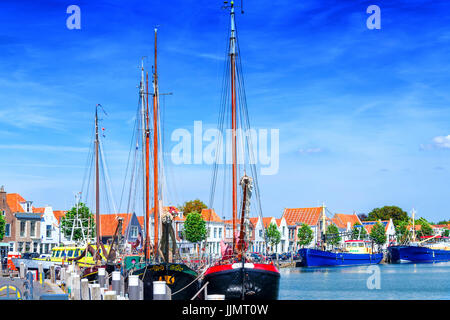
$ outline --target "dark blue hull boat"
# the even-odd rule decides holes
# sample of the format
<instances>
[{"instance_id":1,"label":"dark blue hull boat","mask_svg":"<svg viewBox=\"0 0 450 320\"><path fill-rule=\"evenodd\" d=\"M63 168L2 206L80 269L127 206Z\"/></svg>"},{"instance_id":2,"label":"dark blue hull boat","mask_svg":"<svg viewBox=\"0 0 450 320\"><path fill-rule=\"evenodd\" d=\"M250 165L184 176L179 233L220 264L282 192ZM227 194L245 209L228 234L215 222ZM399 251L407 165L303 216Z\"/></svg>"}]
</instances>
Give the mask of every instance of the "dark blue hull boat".
<instances>
[{"instance_id":1,"label":"dark blue hull boat","mask_svg":"<svg viewBox=\"0 0 450 320\"><path fill-rule=\"evenodd\" d=\"M300 265L307 267L337 266L369 265L372 264L376 264L380 263L383 258L383 253L368 254L362 253L348 253L332 252L314 249L300 249L299 252L302 259Z\"/></svg>"},{"instance_id":2,"label":"dark blue hull boat","mask_svg":"<svg viewBox=\"0 0 450 320\"><path fill-rule=\"evenodd\" d=\"M450 261L450 251L446 250L432 249L427 247L413 246L392 246L388 248L392 262L396 263L407 262L437 262Z\"/></svg>"}]
</instances>

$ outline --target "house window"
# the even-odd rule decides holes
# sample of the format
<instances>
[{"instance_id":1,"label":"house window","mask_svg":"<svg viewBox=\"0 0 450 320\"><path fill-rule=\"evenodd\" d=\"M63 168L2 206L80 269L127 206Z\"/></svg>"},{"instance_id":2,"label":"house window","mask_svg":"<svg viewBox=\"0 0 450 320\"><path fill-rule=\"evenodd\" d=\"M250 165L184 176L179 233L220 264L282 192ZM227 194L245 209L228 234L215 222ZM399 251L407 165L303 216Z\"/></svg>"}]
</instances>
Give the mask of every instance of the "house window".
<instances>
[{"instance_id":1,"label":"house window","mask_svg":"<svg viewBox=\"0 0 450 320\"><path fill-rule=\"evenodd\" d=\"M282 230L282 235L285 236L285 228L283 225Z\"/></svg>"},{"instance_id":2,"label":"house window","mask_svg":"<svg viewBox=\"0 0 450 320\"><path fill-rule=\"evenodd\" d=\"M222 238L222 230L220 227L218 232L219 238Z\"/></svg>"},{"instance_id":3,"label":"house window","mask_svg":"<svg viewBox=\"0 0 450 320\"><path fill-rule=\"evenodd\" d=\"M20 224L20 237L25 237L26 225L26 221L21 221Z\"/></svg>"},{"instance_id":4,"label":"house window","mask_svg":"<svg viewBox=\"0 0 450 320\"><path fill-rule=\"evenodd\" d=\"M52 226L50 225L46 225L46 236L47 238L51 238L51 236Z\"/></svg>"},{"instance_id":5,"label":"house window","mask_svg":"<svg viewBox=\"0 0 450 320\"><path fill-rule=\"evenodd\" d=\"M217 238L217 228L214 228L214 238Z\"/></svg>"},{"instance_id":6,"label":"house window","mask_svg":"<svg viewBox=\"0 0 450 320\"><path fill-rule=\"evenodd\" d=\"M14 243L12 242L10 243L10 247L9 251L13 252L14 250Z\"/></svg>"},{"instance_id":7,"label":"house window","mask_svg":"<svg viewBox=\"0 0 450 320\"><path fill-rule=\"evenodd\" d=\"M130 237L133 238L137 238L138 234L138 227L136 226L132 226L130 230Z\"/></svg>"},{"instance_id":8,"label":"house window","mask_svg":"<svg viewBox=\"0 0 450 320\"><path fill-rule=\"evenodd\" d=\"M19 242L18 245L18 251L21 252L23 251L23 242Z\"/></svg>"},{"instance_id":9,"label":"house window","mask_svg":"<svg viewBox=\"0 0 450 320\"><path fill-rule=\"evenodd\" d=\"M10 237L10 224L6 224L5 227L5 237Z\"/></svg>"},{"instance_id":10,"label":"house window","mask_svg":"<svg viewBox=\"0 0 450 320\"><path fill-rule=\"evenodd\" d=\"M260 229L259 232L259 237L262 237L262 231L264 231Z\"/></svg>"},{"instance_id":11,"label":"house window","mask_svg":"<svg viewBox=\"0 0 450 320\"><path fill-rule=\"evenodd\" d=\"M30 224L30 235L31 237L35 237L36 235L36 223L35 221L31 221Z\"/></svg>"},{"instance_id":12,"label":"house window","mask_svg":"<svg viewBox=\"0 0 450 320\"><path fill-rule=\"evenodd\" d=\"M30 252L30 247L31 243L30 242L26 242L25 245L25 252Z\"/></svg>"},{"instance_id":13,"label":"house window","mask_svg":"<svg viewBox=\"0 0 450 320\"><path fill-rule=\"evenodd\" d=\"M34 253L38 252L38 243L37 242L33 242L33 252L36 252Z\"/></svg>"}]
</instances>

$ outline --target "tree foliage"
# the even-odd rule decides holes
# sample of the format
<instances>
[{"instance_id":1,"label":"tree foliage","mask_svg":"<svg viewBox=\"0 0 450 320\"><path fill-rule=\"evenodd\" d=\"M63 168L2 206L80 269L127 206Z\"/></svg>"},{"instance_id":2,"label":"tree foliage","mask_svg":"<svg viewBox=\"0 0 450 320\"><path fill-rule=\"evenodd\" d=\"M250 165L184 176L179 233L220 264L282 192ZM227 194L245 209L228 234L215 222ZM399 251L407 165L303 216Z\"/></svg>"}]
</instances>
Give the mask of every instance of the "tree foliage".
<instances>
[{"instance_id":1,"label":"tree foliage","mask_svg":"<svg viewBox=\"0 0 450 320\"><path fill-rule=\"evenodd\" d=\"M368 221L384 220L388 220L392 218L394 225L397 225L399 222L404 221L408 221L409 218L407 212L404 211L400 208L396 206L385 206L381 208L376 208L371 211L368 216Z\"/></svg>"},{"instance_id":2,"label":"tree foliage","mask_svg":"<svg viewBox=\"0 0 450 320\"><path fill-rule=\"evenodd\" d=\"M192 243L196 243L205 240L207 235L206 224L202 217L200 213L194 211L187 214L186 219L184 225L183 236L184 234L185 239Z\"/></svg>"},{"instance_id":3,"label":"tree foliage","mask_svg":"<svg viewBox=\"0 0 450 320\"><path fill-rule=\"evenodd\" d=\"M379 247L386 243L386 236L385 227L382 223L378 222L372 227L370 234L370 237L374 242Z\"/></svg>"},{"instance_id":4,"label":"tree foliage","mask_svg":"<svg viewBox=\"0 0 450 320\"><path fill-rule=\"evenodd\" d=\"M351 238L354 239L364 239L367 234L367 232L365 228L358 222L357 222L353 225Z\"/></svg>"},{"instance_id":5,"label":"tree foliage","mask_svg":"<svg viewBox=\"0 0 450 320\"><path fill-rule=\"evenodd\" d=\"M336 246L340 243L341 239L341 238L339 235L339 230L336 225L332 224L328 226L326 230L326 243Z\"/></svg>"},{"instance_id":6,"label":"tree foliage","mask_svg":"<svg viewBox=\"0 0 450 320\"><path fill-rule=\"evenodd\" d=\"M277 227L275 223L271 223L266 230L266 236L267 240L265 240L269 243L273 251L273 247L277 245L281 240L281 234Z\"/></svg>"},{"instance_id":7,"label":"tree foliage","mask_svg":"<svg viewBox=\"0 0 450 320\"><path fill-rule=\"evenodd\" d=\"M0 215L0 241L2 241L5 235L6 222L4 216L2 215Z\"/></svg>"},{"instance_id":8,"label":"tree foliage","mask_svg":"<svg viewBox=\"0 0 450 320\"><path fill-rule=\"evenodd\" d=\"M401 221L396 225L395 226L397 242L400 243L406 243L411 234L410 230L408 230L409 223L405 221Z\"/></svg>"},{"instance_id":9,"label":"tree foliage","mask_svg":"<svg viewBox=\"0 0 450 320\"><path fill-rule=\"evenodd\" d=\"M425 218L421 217L420 219L414 221L416 225L421 225L421 229L417 232L418 236L430 236L434 233L430 224Z\"/></svg>"},{"instance_id":10,"label":"tree foliage","mask_svg":"<svg viewBox=\"0 0 450 320\"><path fill-rule=\"evenodd\" d=\"M298 230L298 234L297 235L298 239L297 243L302 246L309 245L313 239L313 231L310 226L304 223L302 223L302 224Z\"/></svg>"},{"instance_id":11,"label":"tree foliage","mask_svg":"<svg viewBox=\"0 0 450 320\"><path fill-rule=\"evenodd\" d=\"M78 220L79 218L84 229L84 236L87 237L89 231L89 238L92 238L96 236L96 227L94 217L89 208L83 203L79 203L78 207L75 206L68 211L65 216L62 217L60 224L62 232L66 238L70 239L73 225L78 213ZM74 241L79 241L83 240L82 232L80 228L74 229L73 238ZM80 222L75 225L80 227Z\"/></svg>"},{"instance_id":12,"label":"tree foliage","mask_svg":"<svg viewBox=\"0 0 450 320\"><path fill-rule=\"evenodd\" d=\"M188 201L183 204L183 205L178 207L179 210L183 212L183 214L185 217L190 213L194 212L201 213L202 211L202 209L207 209L207 207L205 203L198 199L193 200L189 201Z\"/></svg>"},{"instance_id":13,"label":"tree foliage","mask_svg":"<svg viewBox=\"0 0 450 320\"><path fill-rule=\"evenodd\" d=\"M450 233L450 230L446 228L445 228L442 234L442 236L447 237L449 237Z\"/></svg>"}]
</instances>

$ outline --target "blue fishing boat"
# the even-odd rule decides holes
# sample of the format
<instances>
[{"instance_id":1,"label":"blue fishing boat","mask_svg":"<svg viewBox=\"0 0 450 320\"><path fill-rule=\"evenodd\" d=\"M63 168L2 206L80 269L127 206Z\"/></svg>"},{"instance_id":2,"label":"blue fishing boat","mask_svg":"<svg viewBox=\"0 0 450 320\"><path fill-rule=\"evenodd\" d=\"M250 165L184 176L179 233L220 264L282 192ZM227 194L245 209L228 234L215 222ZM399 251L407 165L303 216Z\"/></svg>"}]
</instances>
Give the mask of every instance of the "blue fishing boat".
<instances>
[{"instance_id":1,"label":"blue fishing boat","mask_svg":"<svg viewBox=\"0 0 450 320\"><path fill-rule=\"evenodd\" d=\"M450 261L450 246L448 242L441 241L441 242L426 246L421 243L413 243L409 245L404 245L392 246L388 247L391 262L395 263L412 262L439 262ZM444 237L434 237L436 238L444 240Z\"/></svg>"},{"instance_id":2,"label":"blue fishing boat","mask_svg":"<svg viewBox=\"0 0 450 320\"><path fill-rule=\"evenodd\" d=\"M362 240L347 240L345 243L345 247L343 252L334 252L315 249L304 248L299 250L301 258L300 266L311 267L334 266L344 266L365 265L376 264L380 263L383 258L383 253L372 253L372 249L368 246L369 242Z\"/></svg>"}]
</instances>

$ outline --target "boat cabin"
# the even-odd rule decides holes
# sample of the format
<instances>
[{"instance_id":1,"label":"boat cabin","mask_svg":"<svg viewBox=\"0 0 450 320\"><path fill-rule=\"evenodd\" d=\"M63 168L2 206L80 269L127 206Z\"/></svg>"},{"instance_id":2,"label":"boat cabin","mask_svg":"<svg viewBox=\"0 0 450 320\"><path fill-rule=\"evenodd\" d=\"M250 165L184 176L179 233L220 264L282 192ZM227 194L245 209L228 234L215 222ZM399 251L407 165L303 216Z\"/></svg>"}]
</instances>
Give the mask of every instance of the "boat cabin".
<instances>
[{"instance_id":1,"label":"boat cabin","mask_svg":"<svg viewBox=\"0 0 450 320\"><path fill-rule=\"evenodd\" d=\"M358 240L346 240L344 249L346 252L353 253L359 253L363 254L372 253L372 245L370 241Z\"/></svg>"}]
</instances>

